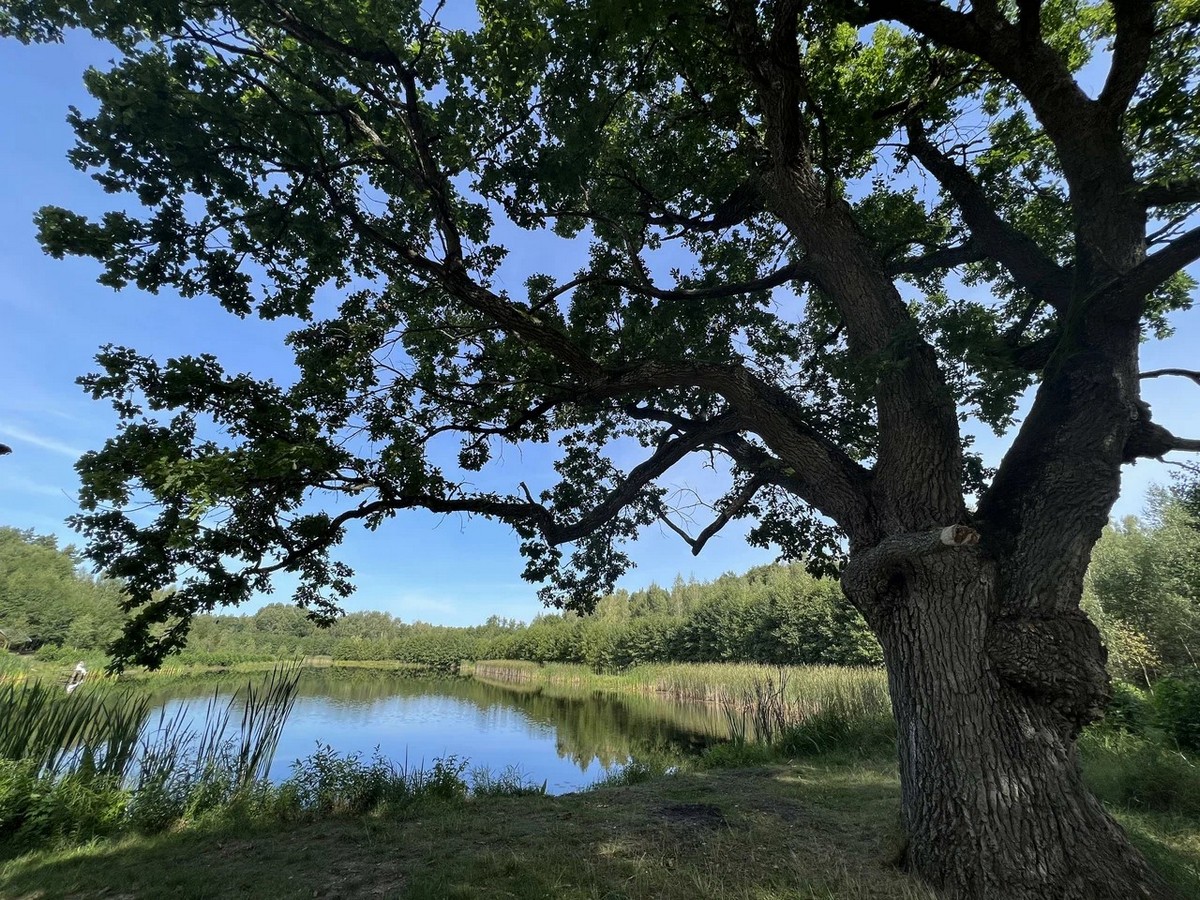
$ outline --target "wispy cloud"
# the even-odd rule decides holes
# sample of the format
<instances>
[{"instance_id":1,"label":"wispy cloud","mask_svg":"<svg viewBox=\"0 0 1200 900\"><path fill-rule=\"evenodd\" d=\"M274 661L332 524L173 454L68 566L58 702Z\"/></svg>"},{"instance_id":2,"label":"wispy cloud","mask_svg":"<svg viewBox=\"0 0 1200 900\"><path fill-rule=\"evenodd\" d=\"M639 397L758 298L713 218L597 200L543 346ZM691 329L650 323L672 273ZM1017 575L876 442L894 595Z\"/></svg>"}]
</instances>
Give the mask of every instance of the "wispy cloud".
<instances>
[{"instance_id":1,"label":"wispy cloud","mask_svg":"<svg viewBox=\"0 0 1200 900\"><path fill-rule=\"evenodd\" d=\"M27 443L45 450L63 455L77 460L85 452L78 448L51 438L45 437L20 428L9 426L0 426L0 435L17 442Z\"/></svg>"},{"instance_id":2,"label":"wispy cloud","mask_svg":"<svg viewBox=\"0 0 1200 900\"><path fill-rule=\"evenodd\" d=\"M26 493L68 499L74 501L75 497L73 487L70 491L66 488L38 482L22 476L5 474L0 480L0 490L7 491L18 491Z\"/></svg>"}]
</instances>

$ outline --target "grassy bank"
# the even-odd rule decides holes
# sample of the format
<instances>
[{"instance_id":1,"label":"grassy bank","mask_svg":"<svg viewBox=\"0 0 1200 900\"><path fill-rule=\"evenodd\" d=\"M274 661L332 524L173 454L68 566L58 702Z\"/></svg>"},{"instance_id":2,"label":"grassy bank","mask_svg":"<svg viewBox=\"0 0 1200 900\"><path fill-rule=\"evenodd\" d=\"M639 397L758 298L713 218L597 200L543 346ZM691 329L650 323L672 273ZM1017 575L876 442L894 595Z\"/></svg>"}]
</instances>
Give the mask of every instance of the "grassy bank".
<instances>
[{"instance_id":1,"label":"grassy bank","mask_svg":"<svg viewBox=\"0 0 1200 900\"><path fill-rule=\"evenodd\" d=\"M94 896L205 898L377 897L434 898L736 898L928 898L921 886L889 865L897 813L895 777L885 768L800 766L749 772L694 773L563 797L500 797L432 802L406 807L401 815L330 818L285 829L244 821L182 833L133 838L58 852L28 854L0 865L0 895L11 898Z\"/></svg>"},{"instance_id":2,"label":"grassy bank","mask_svg":"<svg viewBox=\"0 0 1200 900\"><path fill-rule=\"evenodd\" d=\"M616 674L599 674L582 665L548 663L544 664L509 660L489 660L463 664L461 672L483 680L504 683L558 685L581 689L665 695L674 699L693 702L738 703L769 680L782 685L782 699L797 706L800 713L808 715L835 704L853 714L890 714L885 673L879 668L830 666L790 666L782 667L737 663L681 663L640 665Z\"/></svg>"},{"instance_id":3,"label":"grassy bank","mask_svg":"<svg viewBox=\"0 0 1200 900\"><path fill-rule=\"evenodd\" d=\"M767 743L737 739L711 746L701 755L647 757L596 791L555 798L518 778L472 773L467 761L448 757L429 771L402 771L384 760L341 757L326 748L297 764L283 785L234 776L225 752L177 766L147 789L97 777L97 766L48 786L30 784L17 759L0 777L0 896L42 900L55 897L310 897L314 896L680 898L924 898L930 895L888 863L897 856L899 795L891 724L881 673L871 670L699 665L645 666L617 675L596 675L581 666L481 663L473 670L477 680L545 698L591 690L706 701L713 716L766 706L787 717L788 727ZM1088 781L1182 896L1200 896L1200 772L1191 760L1157 739L1106 729L1087 733L1082 742Z\"/></svg>"},{"instance_id":4,"label":"grassy bank","mask_svg":"<svg viewBox=\"0 0 1200 900\"><path fill-rule=\"evenodd\" d=\"M898 848L898 785L891 765L841 765L818 762L747 770L693 772L573 795L435 799L365 816L329 816L284 826L248 818L202 824L190 830L127 838L69 849L31 853L0 863L0 895L17 900L102 896L199 898L402 897L411 900L458 898L729 898L733 900L856 900L863 898L932 900L932 894L892 865ZM1200 841L1169 819L1121 814L1122 822L1187 896L1200 896Z\"/></svg>"}]
</instances>

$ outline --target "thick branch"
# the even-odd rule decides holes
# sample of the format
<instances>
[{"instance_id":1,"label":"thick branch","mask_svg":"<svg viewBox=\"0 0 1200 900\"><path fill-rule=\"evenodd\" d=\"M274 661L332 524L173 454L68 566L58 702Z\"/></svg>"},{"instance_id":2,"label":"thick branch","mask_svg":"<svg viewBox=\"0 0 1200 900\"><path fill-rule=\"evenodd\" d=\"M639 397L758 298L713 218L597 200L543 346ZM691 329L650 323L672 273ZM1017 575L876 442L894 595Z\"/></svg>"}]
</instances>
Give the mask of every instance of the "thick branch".
<instances>
[{"instance_id":1,"label":"thick branch","mask_svg":"<svg viewBox=\"0 0 1200 900\"><path fill-rule=\"evenodd\" d=\"M1143 186L1140 191L1140 197L1146 208L1158 207L1176 204L1195 204L1200 203L1200 179L1194 178L1179 178L1155 183L1150 183Z\"/></svg>"},{"instance_id":2,"label":"thick branch","mask_svg":"<svg viewBox=\"0 0 1200 900\"><path fill-rule=\"evenodd\" d=\"M420 508L437 513L466 513L484 515L512 523L527 522L535 525L548 543L554 545L576 541L610 521L639 496L643 489L687 454L742 426L736 413L727 413L712 420L696 423L683 434L660 445L649 458L637 466L596 506L573 522L563 523L556 520L552 511L532 498L526 489L526 501L487 495L465 496L446 496L417 492L390 495L343 512L333 519L322 535L296 547L289 548L282 559L273 564L254 568L255 574L267 574L291 568L316 551L334 542L343 525L349 522L405 509Z\"/></svg>"},{"instance_id":3,"label":"thick branch","mask_svg":"<svg viewBox=\"0 0 1200 900\"><path fill-rule=\"evenodd\" d=\"M1032 31L1029 3L1022 3L1022 24L1013 25L1000 15L995 4L973 4L972 13L959 12L932 0L865 0L867 19L893 19L945 46L964 51L989 64L1020 90L1057 149L1073 196L1088 199L1089 193L1100 190L1100 183L1122 181L1129 173L1120 134L1097 101L1091 100L1075 80L1063 56Z\"/></svg>"},{"instance_id":4,"label":"thick branch","mask_svg":"<svg viewBox=\"0 0 1200 900\"><path fill-rule=\"evenodd\" d=\"M1155 4L1150 0L1111 0L1116 30L1113 47L1112 64L1098 102L1113 115L1119 117L1126 110L1145 71L1150 57L1154 34Z\"/></svg>"},{"instance_id":5,"label":"thick branch","mask_svg":"<svg viewBox=\"0 0 1200 900\"><path fill-rule=\"evenodd\" d=\"M973 244L988 256L1001 263L1024 289L1057 309L1064 309L1070 298L1072 279L1070 273L1058 265L1029 237L1003 220L995 211L986 194L967 169L942 154L932 143L919 122L911 121L907 124L910 150L955 201L972 233Z\"/></svg>"},{"instance_id":6,"label":"thick branch","mask_svg":"<svg viewBox=\"0 0 1200 900\"><path fill-rule=\"evenodd\" d=\"M729 432L735 432L744 425L737 414L728 413L708 422L700 423L679 437L663 443L650 458L632 469L623 481L598 506L575 522L567 525L557 525L547 518L540 520L539 525L547 541L552 544L568 543L580 539L615 517L621 510L635 499L647 485L689 453Z\"/></svg>"},{"instance_id":7,"label":"thick branch","mask_svg":"<svg viewBox=\"0 0 1200 900\"><path fill-rule=\"evenodd\" d=\"M773 289L792 281L809 279L811 273L800 263L792 263L757 279L744 282L735 282L704 287L668 289L659 288L649 283L640 283L627 280L600 276L595 278L584 277L575 281L575 285L591 282L621 288L630 292L666 301L683 300L721 299Z\"/></svg>"},{"instance_id":8,"label":"thick branch","mask_svg":"<svg viewBox=\"0 0 1200 900\"><path fill-rule=\"evenodd\" d=\"M952 268L970 263L982 261L988 257L978 243L972 240L962 245L940 248L920 256L910 257L895 260L887 266L888 273L894 276L910 275L918 277L930 274L938 270Z\"/></svg>"},{"instance_id":9,"label":"thick branch","mask_svg":"<svg viewBox=\"0 0 1200 900\"><path fill-rule=\"evenodd\" d=\"M814 280L833 301L846 324L850 353L870 365L890 356L904 361L879 379L876 390L880 443L873 487L877 526L889 530L914 530L938 521L956 519L962 512L959 428L952 398L932 347L923 339L886 266L854 220L850 206L836 198L815 168L801 105L806 95L805 75L800 56L793 3L778 4L769 38L764 40L755 4L741 0L731 4L730 34L740 60L756 91L771 159L761 176L766 203L803 247ZM915 506L912 497L933 498L929 506Z\"/></svg>"},{"instance_id":10,"label":"thick branch","mask_svg":"<svg viewBox=\"0 0 1200 900\"><path fill-rule=\"evenodd\" d=\"M1118 297L1134 298L1140 308L1142 299L1183 268L1200 258L1200 225L1174 240L1126 272L1103 285L1084 301L1087 306Z\"/></svg>"},{"instance_id":11,"label":"thick branch","mask_svg":"<svg viewBox=\"0 0 1200 900\"><path fill-rule=\"evenodd\" d=\"M747 181L740 185L707 216L684 216L665 209L662 213L646 215L647 224L663 227L673 227L694 233L711 233L723 231L743 222L762 211L763 203L757 185L753 182ZM635 181L635 186L646 198L648 202L661 208L666 207Z\"/></svg>"},{"instance_id":12,"label":"thick branch","mask_svg":"<svg viewBox=\"0 0 1200 900\"><path fill-rule=\"evenodd\" d=\"M765 450L738 433L728 432L716 441L744 471L765 477L769 483L779 484L831 518L856 541L870 540L875 525L870 508L870 473L805 422L802 408L784 391L757 384L753 376L745 376L748 382L743 390L757 394L756 400L735 391L725 397L735 408L744 409L749 429L758 434L770 451ZM627 405L621 408L632 418L667 422L675 429L686 429L692 426L691 420L670 411Z\"/></svg>"},{"instance_id":13,"label":"thick branch","mask_svg":"<svg viewBox=\"0 0 1200 900\"><path fill-rule=\"evenodd\" d=\"M1124 447L1124 458L1126 462L1141 458L1161 459L1164 454L1173 451L1200 452L1200 440L1189 439L1177 437L1165 428L1150 420L1149 406L1142 402L1139 406L1139 418Z\"/></svg>"}]
</instances>

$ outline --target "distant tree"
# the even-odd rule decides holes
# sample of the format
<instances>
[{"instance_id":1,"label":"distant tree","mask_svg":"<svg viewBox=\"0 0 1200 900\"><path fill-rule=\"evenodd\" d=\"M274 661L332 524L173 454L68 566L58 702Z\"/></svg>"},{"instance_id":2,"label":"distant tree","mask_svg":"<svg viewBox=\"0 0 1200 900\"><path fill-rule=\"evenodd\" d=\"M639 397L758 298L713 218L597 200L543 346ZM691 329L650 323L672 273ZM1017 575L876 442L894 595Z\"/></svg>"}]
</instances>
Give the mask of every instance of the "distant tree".
<instances>
[{"instance_id":1,"label":"distant tree","mask_svg":"<svg viewBox=\"0 0 1200 900\"><path fill-rule=\"evenodd\" d=\"M1200 529L1200 465L1194 464L1181 464L1173 476L1173 482L1170 492L1174 499L1179 503L1192 519L1196 527Z\"/></svg>"},{"instance_id":2,"label":"distant tree","mask_svg":"<svg viewBox=\"0 0 1200 900\"><path fill-rule=\"evenodd\" d=\"M1200 229L1187 227L1200 198L1199 21L1190 0L977 0L969 4L916 0L581 0L488 0L471 31L431 22L416 0L21 0L0 12L0 32L49 41L75 26L114 43L121 59L85 76L99 111L70 113L79 141L71 161L148 208L141 218L127 204L95 221L56 207L37 216L46 252L97 257L105 284L211 295L236 316L292 317L298 379L287 386L227 372L212 355L157 362L125 347L106 347L85 389L115 404L122 426L105 447L79 462L90 559L123 580L139 613L116 648L119 658L156 662L182 644L195 611L244 600L282 571L299 576L298 602L326 614L351 590L351 570L330 555L353 522L371 527L406 509L478 514L510 523L547 602L585 608L630 564L620 544L661 519L698 550L730 520L752 519L751 540L832 571L882 644L899 731L903 813L912 865L955 897L1158 898L1168 892L1080 780L1075 737L1101 714L1110 691L1098 631L1078 609L1087 561L1117 495L1122 464L1200 445L1157 426L1139 395L1138 346L1190 300L1182 268L1200 256ZM667 473L691 453L722 460L730 486L698 533L665 502ZM502 274L507 238L521 228L588 243L589 257L573 279ZM477 474L503 446L557 442L556 482L481 491ZM995 474L970 453L960 421L970 415L1014 437ZM1037 393L1019 429L1012 419L1016 397L1033 383ZM614 462L640 443L645 458L627 471ZM456 463L437 453L451 434L462 438ZM326 286L341 292L337 310L315 300ZM160 510L151 524L130 516L150 503ZM185 570L178 592L155 596Z\"/></svg>"},{"instance_id":3,"label":"distant tree","mask_svg":"<svg viewBox=\"0 0 1200 900\"><path fill-rule=\"evenodd\" d=\"M1102 628L1115 669L1124 678L1139 680L1167 674L1200 674L1200 530L1194 517L1171 492L1156 490L1151 495L1150 514L1145 521L1130 517L1105 532L1096 547L1085 583L1085 604Z\"/></svg>"},{"instance_id":4,"label":"distant tree","mask_svg":"<svg viewBox=\"0 0 1200 900\"><path fill-rule=\"evenodd\" d=\"M96 580L79 570L77 552L72 548L58 548L56 537L0 526L0 626L13 642L26 646L38 647L44 644L69 645L83 649L103 649L117 637L125 620L121 607L123 599L119 584L104 579Z\"/></svg>"}]
</instances>

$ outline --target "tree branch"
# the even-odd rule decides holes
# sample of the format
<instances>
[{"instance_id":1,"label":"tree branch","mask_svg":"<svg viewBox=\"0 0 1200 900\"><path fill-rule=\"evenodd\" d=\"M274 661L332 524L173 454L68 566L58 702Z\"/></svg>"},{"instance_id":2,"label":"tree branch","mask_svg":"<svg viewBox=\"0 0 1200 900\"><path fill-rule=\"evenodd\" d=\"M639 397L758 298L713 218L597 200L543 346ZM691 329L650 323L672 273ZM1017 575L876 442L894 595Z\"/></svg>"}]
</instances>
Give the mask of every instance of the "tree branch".
<instances>
[{"instance_id":1,"label":"tree branch","mask_svg":"<svg viewBox=\"0 0 1200 900\"><path fill-rule=\"evenodd\" d=\"M652 204L664 209L662 213L646 215L647 224L663 227L676 227L688 232L699 233L719 232L737 225L763 210L762 198L756 185L749 181L742 183L706 217L698 216L684 216L665 209L665 204L654 197L641 185L630 179L638 191Z\"/></svg>"},{"instance_id":2,"label":"tree branch","mask_svg":"<svg viewBox=\"0 0 1200 900\"><path fill-rule=\"evenodd\" d=\"M1200 452L1200 440L1177 437L1165 428L1149 420L1149 404L1139 403L1139 420L1126 442L1124 449L1124 461L1130 462L1140 458L1161 459L1164 454L1173 451Z\"/></svg>"},{"instance_id":3,"label":"tree branch","mask_svg":"<svg viewBox=\"0 0 1200 900\"><path fill-rule=\"evenodd\" d=\"M735 282L704 287L668 289L659 288L649 283L640 283L623 279L602 276L590 277L586 276L573 282L574 287L585 282L617 287L631 292L665 301L713 299L727 298L772 289L792 281L809 279L812 273L801 263L792 263L757 279L744 282Z\"/></svg>"},{"instance_id":4,"label":"tree branch","mask_svg":"<svg viewBox=\"0 0 1200 900\"><path fill-rule=\"evenodd\" d=\"M1165 376L1178 376L1188 378L1200 386L1200 371L1177 368L1163 368L1165 369L1153 370L1139 373L1139 378L1143 379L1160 377Z\"/></svg>"},{"instance_id":5,"label":"tree branch","mask_svg":"<svg viewBox=\"0 0 1200 900\"><path fill-rule=\"evenodd\" d=\"M1097 113L1103 109L1079 87L1062 55L1032 31L1031 2L1021 3L1023 26L1011 24L1002 16L994 2L973 4L971 13L962 13L932 0L864 0L865 20L892 19L946 46L966 52L987 63L1019 89L1058 150L1066 179L1073 192L1086 196L1087 186L1100 158L1120 163L1124 158L1118 134Z\"/></svg>"},{"instance_id":6,"label":"tree branch","mask_svg":"<svg viewBox=\"0 0 1200 900\"><path fill-rule=\"evenodd\" d=\"M1070 300L1072 281L1070 273L1058 265L1029 237L1006 222L997 214L982 188L966 168L949 159L934 146L919 121L910 120L906 125L911 153L936 179L957 204L972 234L972 244L989 257L1002 264L1025 290L1057 309L1064 309Z\"/></svg>"},{"instance_id":7,"label":"tree branch","mask_svg":"<svg viewBox=\"0 0 1200 900\"><path fill-rule=\"evenodd\" d=\"M716 519L705 528L701 532L691 544L691 551L694 556L699 555L706 543L737 515L753 498L759 489L769 483L769 479L763 474L755 474L746 484L724 507Z\"/></svg>"},{"instance_id":8,"label":"tree branch","mask_svg":"<svg viewBox=\"0 0 1200 900\"><path fill-rule=\"evenodd\" d=\"M1150 208L1178 204L1193 204L1200 203L1200 178L1179 178L1155 183L1150 183L1143 186L1140 191L1140 196L1145 207Z\"/></svg>"},{"instance_id":9,"label":"tree branch","mask_svg":"<svg viewBox=\"0 0 1200 900\"><path fill-rule=\"evenodd\" d=\"M1122 115L1128 106L1149 62L1154 34L1155 16L1155 3L1150 0L1111 0L1116 30L1113 47L1112 63L1098 102L1115 117Z\"/></svg>"},{"instance_id":10,"label":"tree branch","mask_svg":"<svg viewBox=\"0 0 1200 900\"><path fill-rule=\"evenodd\" d=\"M638 496L647 485L689 453L730 432L735 432L745 424L737 413L726 413L710 421L698 423L680 436L661 444L651 457L632 469L623 481L595 508L575 522L567 525L556 525L547 519L538 523L547 542L555 545L575 541L609 521Z\"/></svg>"},{"instance_id":11,"label":"tree branch","mask_svg":"<svg viewBox=\"0 0 1200 900\"><path fill-rule=\"evenodd\" d=\"M879 379L875 392L880 438L874 477L875 522L857 535L857 540L870 541L877 527L893 530L917 529L927 524L927 517L954 519L962 513L958 420L935 352L919 331L886 266L855 221L850 207L831 193L830 182L816 171L802 106L807 90L795 19L797 4L784 2L775 7L771 31L765 41L756 3L739 0L730 3L729 32L740 62L756 92L770 157L761 174L765 203L803 247L814 280L838 308L846 325L850 354L868 362L899 352L905 363ZM941 505L918 515L907 498L917 495L938 497ZM940 482L931 491L929 478ZM828 513L820 502L811 504Z\"/></svg>"},{"instance_id":12,"label":"tree branch","mask_svg":"<svg viewBox=\"0 0 1200 900\"><path fill-rule=\"evenodd\" d=\"M1183 234L1123 274L1112 279L1090 295L1083 303L1088 305L1121 295L1140 299L1154 290L1171 277L1191 263L1200 258L1200 225Z\"/></svg>"},{"instance_id":13,"label":"tree branch","mask_svg":"<svg viewBox=\"0 0 1200 900\"><path fill-rule=\"evenodd\" d=\"M920 256L900 258L887 265L887 272L894 276L910 275L918 277L930 274L940 269L947 269L987 259L987 255L973 239L961 245L940 248Z\"/></svg>"}]
</instances>

